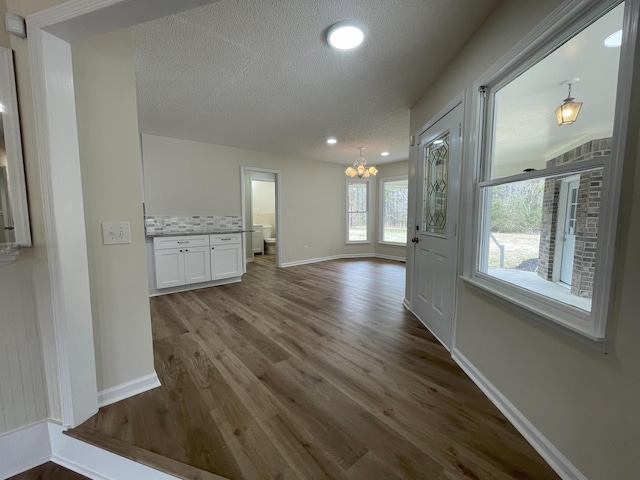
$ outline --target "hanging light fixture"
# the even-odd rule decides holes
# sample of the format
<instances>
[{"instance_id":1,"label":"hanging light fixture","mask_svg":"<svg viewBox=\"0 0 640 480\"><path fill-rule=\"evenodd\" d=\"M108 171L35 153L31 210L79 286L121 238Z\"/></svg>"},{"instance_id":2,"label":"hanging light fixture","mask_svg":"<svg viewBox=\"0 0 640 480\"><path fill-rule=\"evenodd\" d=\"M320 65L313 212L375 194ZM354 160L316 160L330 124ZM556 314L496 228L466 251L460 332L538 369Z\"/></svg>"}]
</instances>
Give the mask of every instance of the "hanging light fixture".
<instances>
[{"instance_id":1,"label":"hanging light fixture","mask_svg":"<svg viewBox=\"0 0 640 480\"><path fill-rule=\"evenodd\" d=\"M376 175L378 171L374 166L367 166L367 163L363 156L362 152L364 148L362 147L358 147L360 151L360 157L354 162L353 166L348 167L345 171L346 175L352 178L357 176L359 178L368 178L372 175Z\"/></svg>"},{"instance_id":2,"label":"hanging light fixture","mask_svg":"<svg viewBox=\"0 0 640 480\"><path fill-rule=\"evenodd\" d=\"M564 100L562 104L555 111L556 116L558 125L567 125L571 124L575 122L578 116L583 103L573 101L575 100L571 95L571 91L572 83L568 83L568 96Z\"/></svg>"}]
</instances>

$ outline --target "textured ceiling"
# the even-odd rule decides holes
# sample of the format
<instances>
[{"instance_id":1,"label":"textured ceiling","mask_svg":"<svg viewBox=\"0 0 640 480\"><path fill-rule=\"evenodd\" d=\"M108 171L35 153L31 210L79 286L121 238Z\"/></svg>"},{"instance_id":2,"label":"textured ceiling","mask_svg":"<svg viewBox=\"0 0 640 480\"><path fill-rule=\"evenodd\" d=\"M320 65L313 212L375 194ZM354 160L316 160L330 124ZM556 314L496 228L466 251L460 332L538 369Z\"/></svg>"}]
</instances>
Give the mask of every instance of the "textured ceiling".
<instances>
[{"instance_id":1,"label":"textured ceiling","mask_svg":"<svg viewBox=\"0 0 640 480\"><path fill-rule=\"evenodd\" d=\"M144 133L245 148L303 158L349 164L358 157L357 146L365 147L365 158L374 164L408 159L409 110L426 91L428 87L495 7L496 0L223 0L212 4L140 25L134 28L136 72L140 130ZM358 20L367 27L367 36L362 46L354 51L333 51L326 43L326 29L340 20ZM326 142L328 136L337 136L338 144L330 147ZM379 157L383 149L390 152L389 157Z\"/></svg>"}]
</instances>

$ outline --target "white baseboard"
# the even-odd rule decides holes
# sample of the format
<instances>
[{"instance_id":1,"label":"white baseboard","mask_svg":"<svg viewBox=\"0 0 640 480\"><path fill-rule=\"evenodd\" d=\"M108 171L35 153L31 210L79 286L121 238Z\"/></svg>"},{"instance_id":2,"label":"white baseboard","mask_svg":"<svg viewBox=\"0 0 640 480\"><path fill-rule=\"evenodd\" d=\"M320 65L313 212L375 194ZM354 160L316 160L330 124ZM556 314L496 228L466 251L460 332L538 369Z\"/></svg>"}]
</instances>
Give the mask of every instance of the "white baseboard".
<instances>
[{"instance_id":1,"label":"white baseboard","mask_svg":"<svg viewBox=\"0 0 640 480\"><path fill-rule=\"evenodd\" d=\"M155 388L161 386L159 380L155 371L153 373L121 384L113 387L108 388L98 392L98 406L101 407L108 405Z\"/></svg>"},{"instance_id":2,"label":"white baseboard","mask_svg":"<svg viewBox=\"0 0 640 480\"><path fill-rule=\"evenodd\" d=\"M452 352L452 358L502 413L562 479L569 480L588 480L534 425L494 386L461 352L455 347Z\"/></svg>"},{"instance_id":3,"label":"white baseboard","mask_svg":"<svg viewBox=\"0 0 640 480\"><path fill-rule=\"evenodd\" d=\"M169 294L205 288L233 283L241 282L241 277L232 277L227 279L217 280L173 287L158 289L149 287L149 297L159 296Z\"/></svg>"},{"instance_id":4,"label":"white baseboard","mask_svg":"<svg viewBox=\"0 0 640 480\"><path fill-rule=\"evenodd\" d=\"M375 258L380 258L385 259L406 263L406 257L389 255L383 254L379 254L375 253Z\"/></svg>"},{"instance_id":5,"label":"white baseboard","mask_svg":"<svg viewBox=\"0 0 640 480\"><path fill-rule=\"evenodd\" d=\"M413 313L411 306L411 303L408 298L404 298L403 302L403 306L408 310Z\"/></svg>"},{"instance_id":6,"label":"white baseboard","mask_svg":"<svg viewBox=\"0 0 640 480\"><path fill-rule=\"evenodd\" d=\"M0 435L0 475L0 479L6 479L42 464L50 460L51 456L51 447L47 422L45 421Z\"/></svg>"},{"instance_id":7,"label":"white baseboard","mask_svg":"<svg viewBox=\"0 0 640 480\"><path fill-rule=\"evenodd\" d=\"M94 480L175 480L175 477L89 444L63 434L62 426L49 422L49 437L51 441L51 461L62 466Z\"/></svg>"},{"instance_id":8,"label":"white baseboard","mask_svg":"<svg viewBox=\"0 0 640 480\"><path fill-rule=\"evenodd\" d=\"M382 258L402 262L406 261L404 257L400 257L373 253L364 253L360 254L344 254L319 257L314 258L282 263L281 267L284 268L294 266L316 263L332 260L342 259L363 258Z\"/></svg>"}]
</instances>

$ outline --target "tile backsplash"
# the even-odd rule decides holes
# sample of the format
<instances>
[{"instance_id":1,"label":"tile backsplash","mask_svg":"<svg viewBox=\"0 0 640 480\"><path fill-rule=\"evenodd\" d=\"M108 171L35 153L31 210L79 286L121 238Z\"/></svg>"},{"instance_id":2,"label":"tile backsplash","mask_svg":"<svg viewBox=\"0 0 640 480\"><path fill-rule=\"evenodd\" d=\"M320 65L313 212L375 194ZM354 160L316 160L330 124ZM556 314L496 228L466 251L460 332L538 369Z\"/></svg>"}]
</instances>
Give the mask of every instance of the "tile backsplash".
<instances>
[{"instance_id":1,"label":"tile backsplash","mask_svg":"<svg viewBox=\"0 0 640 480\"><path fill-rule=\"evenodd\" d=\"M145 217L145 230L147 235L158 233L176 232L177 233L207 231L219 229L227 229L231 230L242 229L243 225L241 216L220 216L210 215L206 216L202 215L184 216L156 215L149 215Z\"/></svg>"}]
</instances>

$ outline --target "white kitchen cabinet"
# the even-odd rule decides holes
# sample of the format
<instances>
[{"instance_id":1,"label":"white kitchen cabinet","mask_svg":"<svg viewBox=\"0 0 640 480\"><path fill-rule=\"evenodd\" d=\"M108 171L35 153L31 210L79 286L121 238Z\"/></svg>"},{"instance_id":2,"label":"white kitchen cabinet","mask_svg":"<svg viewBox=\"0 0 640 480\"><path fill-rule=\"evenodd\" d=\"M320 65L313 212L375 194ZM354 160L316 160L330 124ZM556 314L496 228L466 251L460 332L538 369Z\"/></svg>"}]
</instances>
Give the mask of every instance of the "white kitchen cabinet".
<instances>
[{"instance_id":1,"label":"white kitchen cabinet","mask_svg":"<svg viewBox=\"0 0 640 480\"><path fill-rule=\"evenodd\" d=\"M217 280L234 277L240 277L244 272L242 245L242 234L233 234L231 235L210 235L211 276L212 280Z\"/></svg>"},{"instance_id":2,"label":"white kitchen cabinet","mask_svg":"<svg viewBox=\"0 0 640 480\"><path fill-rule=\"evenodd\" d=\"M156 282L156 288L159 289L180 286L209 281L211 280L211 263L207 236L186 236L182 237L158 237L154 239L154 251Z\"/></svg>"},{"instance_id":3,"label":"white kitchen cabinet","mask_svg":"<svg viewBox=\"0 0 640 480\"><path fill-rule=\"evenodd\" d=\"M204 282L211 280L211 266L209 248L207 247L188 247L190 248L185 248L183 253L184 257L185 284L190 284Z\"/></svg>"},{"instance_id":4,"label":"white kitchen cabinet","mask_svg":"<svg viewBox=\"0 0 640 480\"><path fill-rule=\"evenodd\" d=\"M155 250L155 256L156 288L159 289L185 285L185 276L184 259L182 249L174 248L170 249Z\"/></svg>"}]
</instances>

